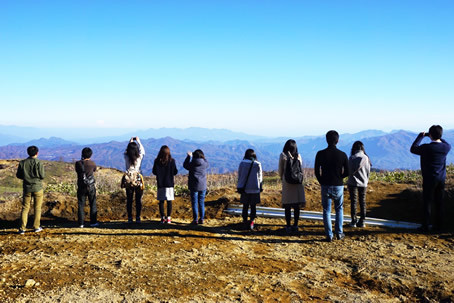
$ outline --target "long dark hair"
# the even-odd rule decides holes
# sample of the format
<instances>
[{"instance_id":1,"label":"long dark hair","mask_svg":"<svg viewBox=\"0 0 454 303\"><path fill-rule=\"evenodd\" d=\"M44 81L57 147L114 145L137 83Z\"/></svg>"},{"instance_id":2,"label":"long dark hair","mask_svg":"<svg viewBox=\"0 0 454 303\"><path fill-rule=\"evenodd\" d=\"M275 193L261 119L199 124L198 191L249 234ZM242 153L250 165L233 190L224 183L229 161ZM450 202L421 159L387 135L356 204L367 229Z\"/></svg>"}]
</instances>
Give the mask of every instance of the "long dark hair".
<instances>
[{"instance_id":1,"label":"long dark hair","mask_svg":"<svg viewBox=\"0 0 454 303\"><path fill-rule=\"evenodd\" d=\"M127 147L126 151L126 155L127 155L131 164L134 165L136 164L137 160L140 156L140 153L138 144L135 142L130 142Z\"/></svg>"},{"instance_id":2,"label":"long dark hair","mask_svg":"<svg viewBox=\"0 0 454 303\"><path fill-rule=\"evenodd\" d=\"M164 166L168 164L172 159L169 147L166 145L161 146L161 147L156 160Z\"/></svg>"},{"instance_id":3,"label":"long dark hair","mask_svg":"<svg viewBox=\"0 0 454 303\"><path fill-rule=\"evenodd\" d=\"M243 159L245 159L253 161L257 160L257 157L255 151L252 149L247 149L246 151Z\"/></svg>"},{"instance_id":4,"label":"long dark hair","mask_svg":"<svg viewBox=\"0 0 454 303\"><path fill-rule=\"evenodd\" d=\"M297 158L298 156L298 150L297 145L295 140L291 139L289 139L285 144L283 149L283 153L286 155L287 155L289 151L290 153L293 156L291 157Z\"/></svg>"},{"instance_id":5,"label":"long dark hair","mask_svg":"<svg viewBox=\"0 0 454 303\"><path fill-rule=\"evenodd\" d=\"M367 154L365 150L364 145L361 141L355 141L352 146L351 153L351 155L353 155L360 151L363 151L365 155L366 155L369 160L370 165L372 166L372 164L370 160L370 158Z\"/></svg>"},{"instance_id":6,"label":"long dark hair","mask_svg":"<svg viewBox=\"0 0 454 303\"><path fill-rule=\"evenodd\" d=\"M205 157L203 151L200 149L198 149L194 151L193 154L193 158L196 159L198 158L205 159Z\"/></svg>"},{"instance_id":7,"label":"long dark hair","mask_svg":"<svg viewBox=\"0 0 454 303\"><path fill-rule=\"evenodd\" d=\"M351 155L353 155L357 153L359 151L363 151L365 154L365 150L364 145L361 141L355 141L352 146L351 151Z\"/></svg>"}]
</instances>

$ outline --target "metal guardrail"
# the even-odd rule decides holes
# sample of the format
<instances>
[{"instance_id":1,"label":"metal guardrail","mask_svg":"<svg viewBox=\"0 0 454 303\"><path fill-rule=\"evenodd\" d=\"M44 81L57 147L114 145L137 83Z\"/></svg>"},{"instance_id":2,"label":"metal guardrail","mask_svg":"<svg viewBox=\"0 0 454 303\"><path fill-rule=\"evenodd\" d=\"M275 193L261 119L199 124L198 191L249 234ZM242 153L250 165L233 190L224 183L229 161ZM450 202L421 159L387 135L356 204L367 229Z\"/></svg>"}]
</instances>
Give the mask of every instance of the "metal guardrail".
<instances>
[{"instance_id":1,"label":"metal guardrail","mask_svg":"<svg viewBox=\"0 0 454 303\"><path fill-rule=\"evenodd\" d=\"M412 229L416 229L420 227L420 224L408 222L381 219L366 217L365 224L372 226L378 226L394 228ZM261 207L257 207L257 216L271 218L285 218L284 209L279 208ZM318 221L323 221L323 212L307 211L301 211L300 216L301 219L311 220ZM224 212L234 215L242 215L242 205L230 205ZM351 222L351 217L347 215L344 215L344 221ZM332 220L335 221L335 215L332 214Z\"/></svg>"}]
</instances>

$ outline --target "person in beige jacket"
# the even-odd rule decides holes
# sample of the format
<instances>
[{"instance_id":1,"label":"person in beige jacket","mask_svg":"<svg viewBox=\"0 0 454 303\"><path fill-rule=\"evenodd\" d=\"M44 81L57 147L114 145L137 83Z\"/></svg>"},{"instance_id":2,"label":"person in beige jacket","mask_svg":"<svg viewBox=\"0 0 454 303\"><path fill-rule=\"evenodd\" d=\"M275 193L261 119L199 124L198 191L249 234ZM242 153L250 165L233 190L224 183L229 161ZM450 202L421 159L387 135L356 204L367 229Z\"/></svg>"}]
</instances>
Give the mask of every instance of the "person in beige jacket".
<instances>
[{"instance_id":1,"label":"person in beige jacket","mask_svg":"<svg viewBox=\"0 0 454 303\"><path fill-rule=\"evenodd\" d=\"M293 159L297 158L302 169L302 160L301 156L298 152L298 149L295 140L290 139L285 143L282 154L280 154L278 171L282 182L282 204L285 209L286 229L288 233L298 231L298 223L300 212L300 208L305 206L306 201L305 196L304 187L302 183L294 184L288 182L285 177L289 158ZM294 224L291 226L291 209L294 208Z\"/></svg>"}]
</instances>

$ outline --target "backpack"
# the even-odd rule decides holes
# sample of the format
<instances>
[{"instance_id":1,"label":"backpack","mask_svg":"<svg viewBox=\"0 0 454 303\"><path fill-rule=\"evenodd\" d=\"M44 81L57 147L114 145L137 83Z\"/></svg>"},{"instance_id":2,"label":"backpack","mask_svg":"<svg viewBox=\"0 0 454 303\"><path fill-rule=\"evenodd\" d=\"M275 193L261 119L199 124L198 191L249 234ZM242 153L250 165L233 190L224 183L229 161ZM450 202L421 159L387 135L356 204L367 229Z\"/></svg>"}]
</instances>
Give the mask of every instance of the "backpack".
<instances>
[{"instance_id":1,"label":"backpack","mask_svg":"<svg viewBox=\"0 0 454 303\"><path fill-rule=\"evenodd\" d=\"M90 189L90 188L94 187L95 183L95 179L93 175L91 175L87 176L85 170L85 164L84 160L82 160L81 165L81 167L83 175L82 179L85 186Z\"/></svg>"},{"instance_id":2,"label":"backpack","mask_svg":"<svg viewBox=\"0 0 454 303\"><path fill-rule=\"evenodd\" d=\"M137 171L129 171L129 170L124 173L121 184L122 189L123 188L140 187L143 189L144 184L142 175Z\"/></svg>"},{"instance_id":3,"label":"backpack","mask_svg":"<svg viewBox=\"0 0 454 303\"><path fill-rule=\"evenodd\" d=\"M297 157L293 157L287 156L286 167L285 172L285 176L284 176L287 183L292 184L302 184L303 178L303 174L301 164Z\"/></svg>"}]
</instances>

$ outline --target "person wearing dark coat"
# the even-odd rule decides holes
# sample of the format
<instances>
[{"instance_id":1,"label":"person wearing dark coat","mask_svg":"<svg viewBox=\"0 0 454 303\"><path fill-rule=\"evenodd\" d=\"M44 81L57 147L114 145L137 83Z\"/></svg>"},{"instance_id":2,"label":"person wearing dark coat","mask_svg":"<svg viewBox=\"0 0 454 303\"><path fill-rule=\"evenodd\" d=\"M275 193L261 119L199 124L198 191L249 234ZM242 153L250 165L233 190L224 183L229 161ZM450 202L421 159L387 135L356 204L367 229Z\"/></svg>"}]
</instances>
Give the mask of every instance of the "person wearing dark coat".
<instances>
[{"instance_id":1,"label":"person wearing dark coat","mask_svg":"<svg viewBox=\"0 0 454 303\"><path fill-rule=\"evenodd\" d=\"M81 153L82 159L75 163L75 170L77 174L77 183L78 187L77 191L78 207L78 223L80 228L84 228L84 219L85 215L84 208L86 201L87 196L88 198L90 209L90 226L95 227L99 226L97 219L96 191L95 183L85 184L84 179L92 177L97 168L95 163L91 159L93 151L88 147L83 148Z\"/></svg>"},{"instance_id":2,"label":"person wearing dark coat","mask_svg":"<svg viewBox=\"0 0 454 303\"><path fill-rule=\"evenodd\" d=\"M192 208L193 214L193 219L192 224L203 224L205 217L205 199L207 187L207 169L209 165L206 159L202 150L198 149L192 153L188 151L187 156L182 166L189 171L188 182L188 187L190 191Z\"/></svg>"},{"instance_id":3,"label":"person wearing dark coat","mask_svg":"<svg viewBox=\"0 0 454 303\"><path fill-rule=\"evenodd\" d=\"M343 179L349 175L348 159L346 154L337 148L336 146L339 140L339 134L334 130L329 130L326 135L326 139L328 146L326 149L318 151L315 159L314 172L317 179L321 186L321 195L323 211L323 217L326 239L330 243L332 240L335 233L338 240L342 240L345 236L343 232L343 194L344 188L343 183ZM334 234L333 233L331 219L331 206L333 202L336 215Z\"/></svg>"},{"instance_id":4,"label":"person wearing dark coat","mask_svg":"<svg viewBox=\"0 0 454 303\"><path fill-rule=\"evenodd\" d=\"M452 146L441 138L443 131L442 127L438 125L433 125L428 132L421 132L417 137L413 143L410 150L412 154L420 155L421 170L423 181L423 210L422 231L429 231L431 218L431 209L433 204L435 208L436 218L433 223L434 230L441 231L443 227L444 206L443 199L446 175L446 158ZM421 142L426 135L431 139L431 143L419 145Z\"/></svg>"},{"instance_id":5,"label":"person wearing dark coat","mask_svg":"<svg viewBox=\"0 0 454 303\"><path fill-rule=\"evenodd\" d=\"M157 157L154 162L152 173L156 175L157 185L157 198L159 201L159 208L161 219L161 223L171 223L172 202L174 199L174 177L178 172L175 161L171 156L169 146L163 145L160 150ZM165 216L164 209L164 203L167 199L167 217Z\"/></svg>"}]
</instances>

